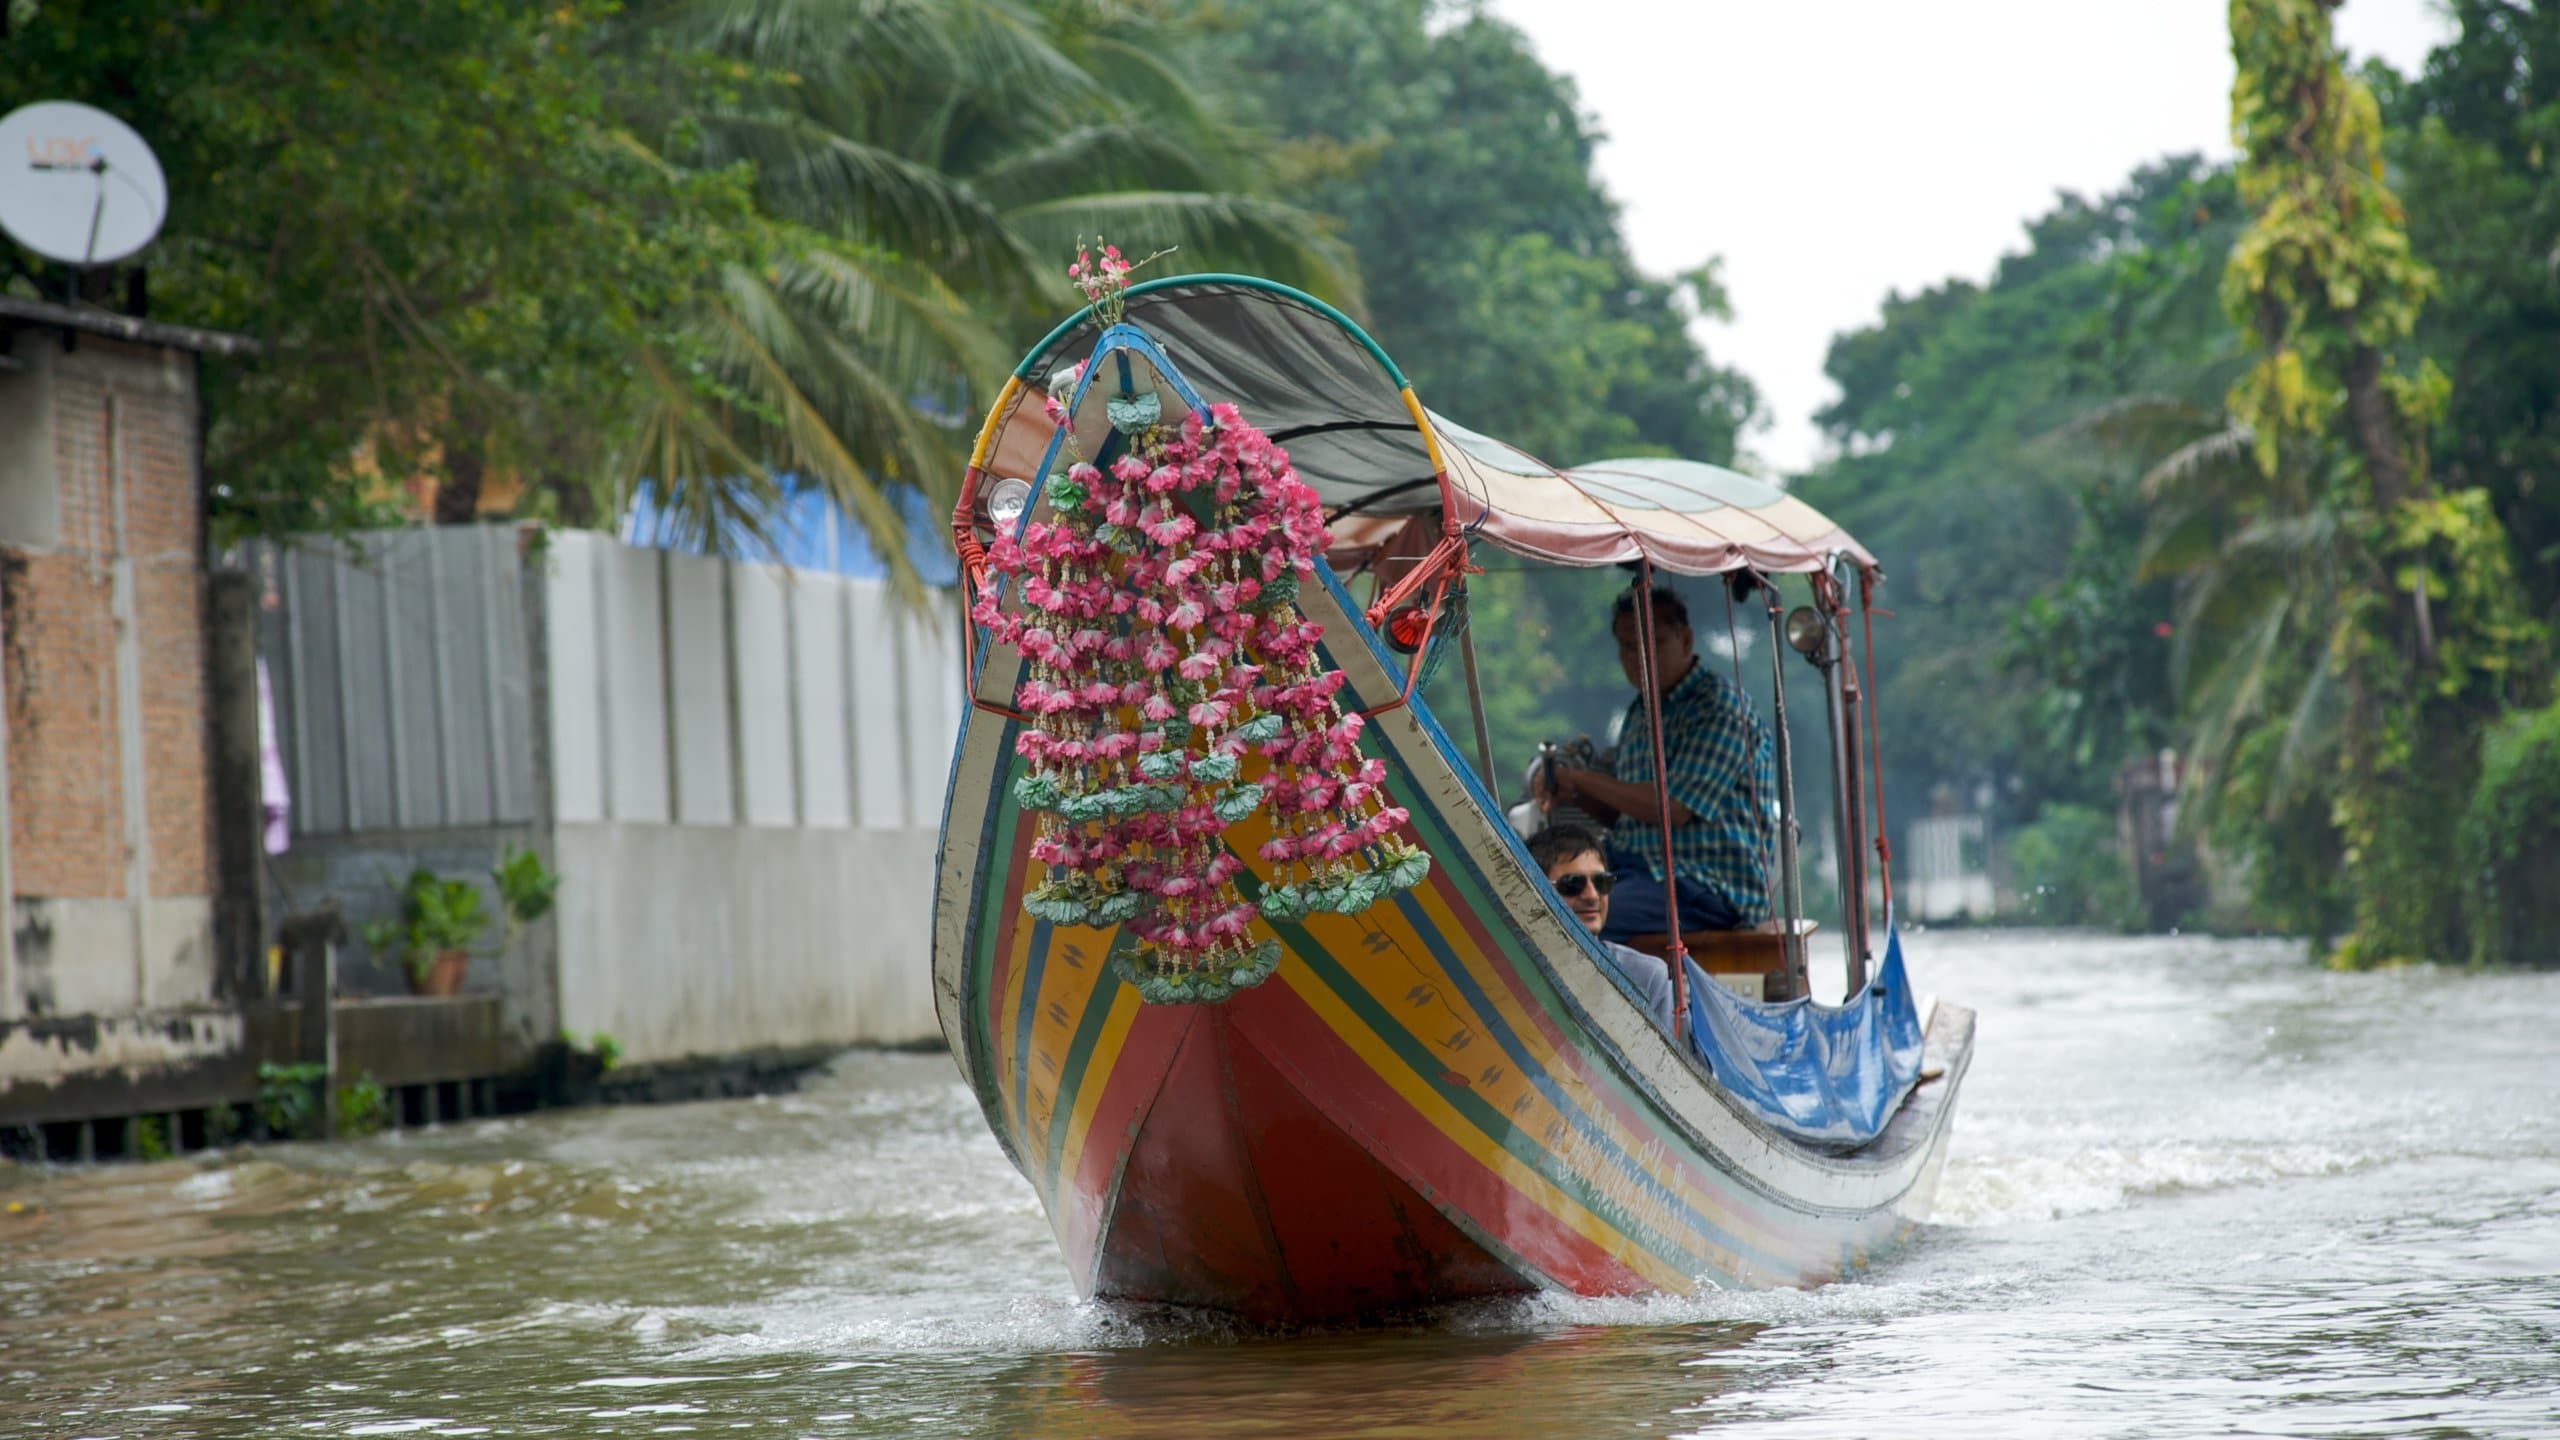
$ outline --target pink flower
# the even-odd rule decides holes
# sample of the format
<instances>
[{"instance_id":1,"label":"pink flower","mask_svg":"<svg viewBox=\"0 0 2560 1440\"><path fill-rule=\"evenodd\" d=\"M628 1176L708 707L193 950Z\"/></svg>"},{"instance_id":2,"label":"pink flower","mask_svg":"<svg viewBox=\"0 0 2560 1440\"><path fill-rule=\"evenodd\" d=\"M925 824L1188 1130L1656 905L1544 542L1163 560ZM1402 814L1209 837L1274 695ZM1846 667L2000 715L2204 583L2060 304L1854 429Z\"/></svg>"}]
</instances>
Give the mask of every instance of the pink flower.
<instances>
[{"instance_id":1,"label":"pink flower","mask_svg":"<svg viewBox=\"0 0 2560 1440\"><path fill-rule=\"evenodd\" d=\"M1160 545L1170 547L1189 539L1197 532L1197 524L1188 513L1177 512L1173 515L1143 522L1138 526L1151 540Z\"/></svg>"}]
</instances>

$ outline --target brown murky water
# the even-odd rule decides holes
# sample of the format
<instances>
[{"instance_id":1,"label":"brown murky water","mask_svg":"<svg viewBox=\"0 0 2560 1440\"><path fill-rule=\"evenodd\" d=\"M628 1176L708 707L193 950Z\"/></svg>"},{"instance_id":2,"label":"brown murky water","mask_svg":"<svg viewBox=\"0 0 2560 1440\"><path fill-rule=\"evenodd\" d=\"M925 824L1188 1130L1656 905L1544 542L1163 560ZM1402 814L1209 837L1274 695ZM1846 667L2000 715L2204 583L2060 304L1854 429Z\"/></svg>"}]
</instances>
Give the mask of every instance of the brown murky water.
<instances>
[{"instance_id":1,"label":"brown murky water","mask_svg":"<svg viewBox=\"0 0 2560 1440\"><path fill-rule=\"evenodd\" d=\"M2560 1435L2560 975L2323 974L2278 944L1936 933L1908 944L1921 985L1981 1007L1981 1038L1935 1225L1865 1280L1810 1293L1722 1294L1642 1303L1544 1299L1462 1312L1433 1327L1278 1339L1077 1304L1035 1202L998 1153L944 1056L853 1055L794 1097L508 1119L331 1146L285 1146L148 1166L0 1171L0 1437L645 1436L2191 1435Z\"/></svg>"}]
</instances>

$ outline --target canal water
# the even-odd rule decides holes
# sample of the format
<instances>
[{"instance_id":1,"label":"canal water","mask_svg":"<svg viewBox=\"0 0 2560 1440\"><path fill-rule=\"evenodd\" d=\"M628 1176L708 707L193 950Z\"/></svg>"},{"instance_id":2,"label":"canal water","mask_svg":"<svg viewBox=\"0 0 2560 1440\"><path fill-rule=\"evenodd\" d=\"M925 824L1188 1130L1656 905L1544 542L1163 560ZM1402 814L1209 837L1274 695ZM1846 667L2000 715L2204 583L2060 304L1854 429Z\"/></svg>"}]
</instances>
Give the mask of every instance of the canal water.
<instances>
[{"instance_id":1,"label":"canal water","mask_svg":"<svg viewBox=\"0 0 2560 1440\"><path fill-rule=\"evenodd\" d=\"M1271 1339L1184 1317L1120 1313L1077 1303L1032 1195L1001 1157L944 1055L856 1054L790 1097L512 1118L328 1146L283 1146L148 1165L0 1172L0 1437L535 1436L2089 1436L2222 1435L2517 1436L2560 1434L2560 974L2324 973L2284 944L1932 933L1908 944L1920 985L1980 1008L1980 1056L1964 1093L1936 1221L1865 1279L1820 1290L1629 1302L1542 1298L1469 1310L1430 1327Z\"/></svg>"}]
</instances>

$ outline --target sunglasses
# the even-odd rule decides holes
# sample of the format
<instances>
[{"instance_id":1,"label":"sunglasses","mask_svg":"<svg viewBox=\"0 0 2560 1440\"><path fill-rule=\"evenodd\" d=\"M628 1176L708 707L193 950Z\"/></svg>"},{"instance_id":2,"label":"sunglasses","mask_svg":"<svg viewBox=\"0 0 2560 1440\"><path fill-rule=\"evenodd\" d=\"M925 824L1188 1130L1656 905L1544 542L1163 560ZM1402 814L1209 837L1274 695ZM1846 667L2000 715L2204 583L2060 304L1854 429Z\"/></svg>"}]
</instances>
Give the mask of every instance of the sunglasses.
<instances>
[{"instance_id":1,"label":"sunglasses","mask_svg":"<svg viewBox=\"0 0 2560 1440\"><path fill-rule=\"evenodd\" d=\"M1555 879L1552 883L1559 894L1567 898L1579 898L1587 886L1599 896L1606 897L1617 882L1614 873L1602 872L1597 874L1573 873Z\"/></svg>"}]
</instances>

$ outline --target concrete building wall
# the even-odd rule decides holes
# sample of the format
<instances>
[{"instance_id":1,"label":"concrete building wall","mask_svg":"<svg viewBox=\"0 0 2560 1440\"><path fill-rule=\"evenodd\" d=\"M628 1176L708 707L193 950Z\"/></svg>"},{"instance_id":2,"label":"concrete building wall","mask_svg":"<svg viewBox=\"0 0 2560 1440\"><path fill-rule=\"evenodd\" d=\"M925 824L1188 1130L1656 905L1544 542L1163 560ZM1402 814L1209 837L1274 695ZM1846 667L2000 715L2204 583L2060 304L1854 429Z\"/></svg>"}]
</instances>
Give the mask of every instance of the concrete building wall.
<instances>
[{"instance_id":1,"label":"concrete building wall","mask_svg":"<svg viewBox=\"0 0 2560 1440\"><path fill-rule=\"evenodd\" d=\"M12 944L0 986L0 1019L183 1008L211 1002L215 983L211 936L213 857L207 725L205 623L193 362L182 353L86 337L68 350L55 333L20 331L11 351L19 368L0 374L0 426L14 437L0 452L0 691L4 691L8 816L6 864Z\"/></svg>"}]
</instances>

